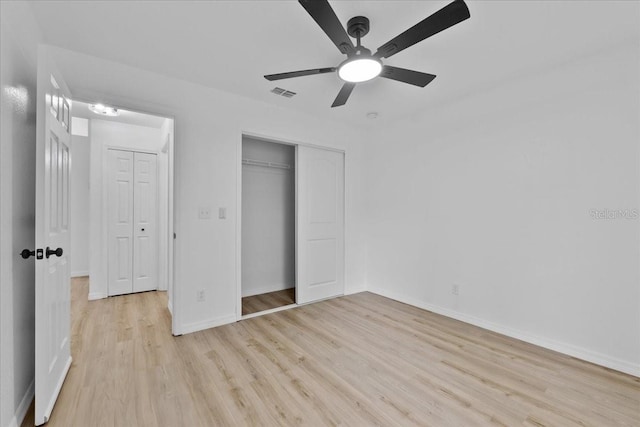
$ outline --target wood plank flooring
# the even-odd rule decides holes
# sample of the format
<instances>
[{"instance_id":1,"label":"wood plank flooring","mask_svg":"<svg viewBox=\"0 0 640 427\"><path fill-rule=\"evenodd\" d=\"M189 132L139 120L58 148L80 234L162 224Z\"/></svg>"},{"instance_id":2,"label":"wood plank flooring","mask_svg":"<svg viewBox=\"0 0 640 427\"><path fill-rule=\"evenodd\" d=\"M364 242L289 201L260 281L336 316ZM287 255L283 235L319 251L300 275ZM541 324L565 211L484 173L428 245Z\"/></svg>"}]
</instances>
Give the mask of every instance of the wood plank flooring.
<instances>
[{"instance_id":1,"label":"wood plank flooring","mask_svg":"<svg viewBox=\"0 0 640 427\"><path fill-rule=\"evenodd\" d=\"M245 315L251 314L267 310L292 304L295 304L295 288L288 289L242 298L242 314Z\"/></svg>"},{"instance_id":2,"label":"wood plank flooring","mask_svg":"<svg viewBox=\"0 0 640 427\"><path fill-rule=\"evenodd\" d=\"M411 426L640 426L640 379L597 366L368 293L362 293L295 308L180 337L172 337L164 293L153 292L87 302L87 281L77 280L72 283L72 352L74 361L48 426L280 426L284 425Z\"/></svg>"}]
</instances>

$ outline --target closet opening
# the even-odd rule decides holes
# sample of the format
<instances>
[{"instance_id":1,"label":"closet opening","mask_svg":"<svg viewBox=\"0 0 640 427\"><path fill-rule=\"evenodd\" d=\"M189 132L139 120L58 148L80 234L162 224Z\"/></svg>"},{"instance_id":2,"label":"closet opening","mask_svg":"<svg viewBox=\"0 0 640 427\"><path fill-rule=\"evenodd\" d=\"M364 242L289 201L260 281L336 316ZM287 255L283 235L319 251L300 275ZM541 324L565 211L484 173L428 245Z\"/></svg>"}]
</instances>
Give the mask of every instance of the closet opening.
<instances>
[{"instance_id":1,"label":"closet opening","mask_svg":"<svg viewBox=\"0 0 640 427\"><path fill-rule=\"evenodd\" d=\"M296 304L296 146L266 141L242 135L242 177L241 257L241 296L242 316L247 316Z\"/></svg>"}]
</instances>

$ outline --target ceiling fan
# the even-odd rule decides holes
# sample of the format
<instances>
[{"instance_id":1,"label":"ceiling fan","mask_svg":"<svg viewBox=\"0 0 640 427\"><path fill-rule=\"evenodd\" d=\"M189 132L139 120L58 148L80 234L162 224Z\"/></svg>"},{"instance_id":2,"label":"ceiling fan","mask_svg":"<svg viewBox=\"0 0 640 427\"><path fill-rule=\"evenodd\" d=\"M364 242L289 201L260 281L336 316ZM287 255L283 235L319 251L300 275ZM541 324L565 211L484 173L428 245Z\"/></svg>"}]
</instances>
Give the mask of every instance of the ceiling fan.
<instances>
[{"instance_id":1,"label":"ceiling fan","mask_svg":"<svg viewBox=\"0 0 640 427\"><path fill-rule=\"evenodd\" d=\"M331 107L344 105L357 83L368 81L378 76L422 87L431 82L436 76L431 74L385 65L381 59L388 58L405 49L419 42L469 18L470 14L467 6L463 0L456 0L436 12L378 48L374 54L368 49L361 45L361 40L369 31L369 19L363 16L357 16L350 19L345 30L327 0L299 0L300 3L343 54L348 58L336 67L321 68L265 75L266 79L271 81L296 77L337 72L338 76L345 82L338 94ZM355 46L349 36L356 38L357 42Z\"/></svg>"}]
</instances>

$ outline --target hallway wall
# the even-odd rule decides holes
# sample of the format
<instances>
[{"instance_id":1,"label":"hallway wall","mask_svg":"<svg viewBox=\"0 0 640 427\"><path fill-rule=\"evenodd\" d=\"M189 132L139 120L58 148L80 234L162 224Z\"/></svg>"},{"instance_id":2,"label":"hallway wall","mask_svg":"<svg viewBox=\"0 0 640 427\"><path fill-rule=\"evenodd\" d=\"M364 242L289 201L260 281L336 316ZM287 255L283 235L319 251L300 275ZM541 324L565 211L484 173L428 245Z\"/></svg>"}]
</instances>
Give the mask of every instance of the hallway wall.
<instances>
[{"instance_id":1,"label":"hallway wall","mask_svg":"<svg viewBox=\"0 0 640 427\"><path fill-rule=\"evenodd\" d=\"M36 86L37 46L42 37L27 3L1 1L0 6L0 85L1 89L0 146L0 357L0 427L13 427L20 424L34 394L35 316L35 276L34 257L24 261L18 254L24 248L35 249L35 176L34 171L36 146Z\"/></svg>"},{"instance_id":2,"label":"hallway wall","mask_svg":"<svg viewBox=\"0 0 640 427\"><path fill-rule=\"evenodd\" d=\"M71 249L71 277L89 276L90 247L90 137L76 135L72 134L71 141L71 164L70 189Z\"/></svg>"}]
</instances>

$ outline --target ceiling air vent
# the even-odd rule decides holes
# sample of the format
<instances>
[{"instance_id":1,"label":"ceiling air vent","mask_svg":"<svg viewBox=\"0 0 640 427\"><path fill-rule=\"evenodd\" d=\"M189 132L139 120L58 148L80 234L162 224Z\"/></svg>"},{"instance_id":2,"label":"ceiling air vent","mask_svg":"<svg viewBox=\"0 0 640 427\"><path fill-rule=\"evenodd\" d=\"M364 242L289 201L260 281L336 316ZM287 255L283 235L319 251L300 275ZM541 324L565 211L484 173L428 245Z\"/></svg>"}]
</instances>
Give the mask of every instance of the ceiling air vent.
<instances>
[{"instance_id":1,"label":"ceiling air vent","mask_svg":"<svg viewBox=\"0 0 640 427\"><path fill-rule=\"evenodd\" d=\"M291 98L296 95L296 93L291 91L289 91L279 87L276 87L272 89L271 92L277 95L283 96L289 98Z\"/></svg>"}]
</instances>

